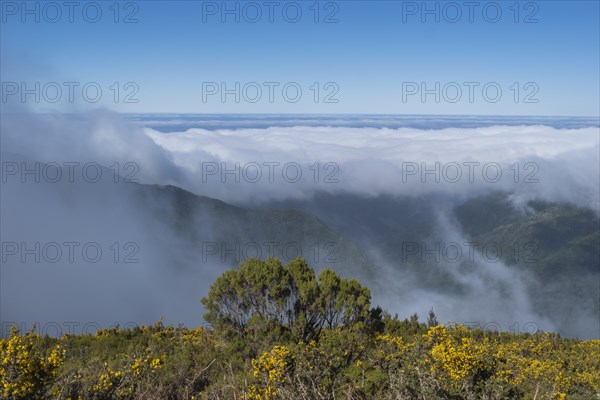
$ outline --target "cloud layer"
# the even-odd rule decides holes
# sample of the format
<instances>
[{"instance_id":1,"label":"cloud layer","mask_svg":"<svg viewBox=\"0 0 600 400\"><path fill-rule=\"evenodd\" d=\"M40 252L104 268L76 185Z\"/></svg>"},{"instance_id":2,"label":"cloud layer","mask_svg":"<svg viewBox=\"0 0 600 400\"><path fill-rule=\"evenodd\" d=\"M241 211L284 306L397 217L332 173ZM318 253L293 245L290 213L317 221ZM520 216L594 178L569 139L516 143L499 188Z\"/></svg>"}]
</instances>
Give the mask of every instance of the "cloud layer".
<instances>
[{"instance_id":1,"label":"cloud layer","mask_svg":"<svg viewBox=\"0 0 600 400\"><path fill-rule=\"evenodd\" d=\"M112 242L140 244L143 266L111 262L88 264L82 269L70 265L59 267L33 263L2 264L2 322L48 320L108 323L150 323L163 314L189 324L200 320L201 311L198 301L219 270L192 268L197 253L152 216L140 216L134 200L123 201L122 186L113 184L114 173L143 183L176 185L196 193L243 205L259 205L287 199L306 199L317 193L350 194L371 197L382 195L417 196L436 193L463 200L492 190L511 190L516 205L534 197L599 209L599 130L598 126L561 128L543 125L490 125L433 129L409 127L386 128L383 119L354 121L358 126L294 126L216 129L212 127L165 132L102 110L84 115L30 114L21 109L2 115L2 241L22 242L99 242L110 256ZM468 295L457 299L419 289L406 291L406 278L401 286L405 297L380 299L393 310L398 301L423 313L433 302L447 305L438 312L449 320L484 319L495 314L505 328L513 320L523 324L535 318L542 328L553 329L552 324L533 315L526 294L526 276L513 274L507 267L480 263L476 272L452 271L454 279L470 288ZM51 170L28 173L20 170L23 159L60 165L65 174L58 184L52 182ZM95 169L81 172L86 162L105 166L101 182L89 184ZM448 223L439 223L449 237L462 241L462 234ZM184 273L175 274L165 268L166 263L182 265ZM391 278L377 284L388 285L386 293L394 294L395 287ZM65 171L74 164L73 182L69 182ZM479 309L462 308L460 304L477 304ZM32 295L23 295L29 286Z\"/></svg>"},{"instance_id":2,"label":"cloud layer","mask_svg":"<svg viewBox=\"0 0 600 400\"><path fill-rule=\"evenodd\" d=\"M515 200L538 197L554 201L566 201L598 210L600 174L598 160L600 138L598 127L558 128L542 125L516 125L437 129L319 126L298 126L227 129L190 129L180 132L163 132L124 120L114 114L99 112L77 119L60 116L4 116L2 126L2 147L4 152L14 152L42 161L90 160L108 165L134 163L138 168L135 174L143 183L175 184L196 193L238 203L261 202L291 198L305 198L319 191L377 196L381 194L418 195L437 192L466 197L488 190L504 190L516 192Z\"/></svg>"}]
</instances>

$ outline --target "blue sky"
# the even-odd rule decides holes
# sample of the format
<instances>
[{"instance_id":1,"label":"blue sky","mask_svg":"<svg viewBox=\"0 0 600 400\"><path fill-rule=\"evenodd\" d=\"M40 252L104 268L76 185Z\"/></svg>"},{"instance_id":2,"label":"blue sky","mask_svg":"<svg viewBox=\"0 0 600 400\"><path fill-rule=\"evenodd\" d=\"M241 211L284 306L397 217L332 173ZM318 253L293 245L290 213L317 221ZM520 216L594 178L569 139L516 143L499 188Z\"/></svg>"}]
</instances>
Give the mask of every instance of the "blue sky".
<instances>
[{"instance_id":1,"label":"blue sky","mask_svg":"<svg viewBox=\"0 0 600 400\"><path fill-rule=\"evenodd\" d=\"M101 106L122 112L219 113L383 113L406 114L532 115L576 115L597 116L599 112L600 16L599 1L473 2L472 16L466 2L344 1L251 2L153 1L125 2L79 2L70 23L68 6L56 1L62 15L57 16L55 7L42 2L20 2L2 1L1 48L2 105L21 100L22 83L41 94L37 104L34 95L25 95L25 103L35 108L71 111ZM81 90L87 83L93 99L97 86L103 91L96 104L85 100ZM68 100L67 82L76 82L72 102ZM223 5L239 12L222 16ZM233 92L221 98L222 84ZM57 98L56 86L63 88L57 102L48 101ZM98 9L103 13L95 23L91 23ZM258 8L263 14L253 23ZM138 103L124 102L127 95ZM303 13L293 24L298 9ZM22 15L25 7L34 13ZM423 99L422 89L431 90ZM434 12L423 15L424 7ZM269 7L274 8L270 23ZM123 23L128 15L132 23Z\"/></svg>"}]
</instances>

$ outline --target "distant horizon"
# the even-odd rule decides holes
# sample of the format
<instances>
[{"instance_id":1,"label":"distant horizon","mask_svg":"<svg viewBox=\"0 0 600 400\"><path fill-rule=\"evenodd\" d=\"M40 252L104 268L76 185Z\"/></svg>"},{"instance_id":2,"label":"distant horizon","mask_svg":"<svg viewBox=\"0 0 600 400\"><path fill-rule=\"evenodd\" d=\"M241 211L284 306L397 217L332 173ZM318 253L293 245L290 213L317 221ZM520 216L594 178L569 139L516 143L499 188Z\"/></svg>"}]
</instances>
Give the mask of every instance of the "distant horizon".
<instances>
[{"instance_id":1,"label":"distant horizon","mask_svg":"<svg viewBox=\"0 0 600 400\"><path fill-rule=\"evenodd\" d=\"M40 114L80 115L98 112L106 112L115 113L121 115L159 115L163 116L186 115L213 116L211 115L240 116L379 116L408 117L481 117L510 118L516 117L521 118L525 117L538 118L566 118L589 119L600 119L600 114L596 115L567 115L531 114L451 114L403 113L364 113L360 112L352 113L321 113L317 112L305 113L299 113L285 112L281 113L249 112L182 112L156 111L129 112L119 111L106 108L96 108L76 112L55 110L43 111L30 110L22 112L6 112L2 111L2 114L11 115L18 115L31 113Z\"/></svg>"}]
</instances>

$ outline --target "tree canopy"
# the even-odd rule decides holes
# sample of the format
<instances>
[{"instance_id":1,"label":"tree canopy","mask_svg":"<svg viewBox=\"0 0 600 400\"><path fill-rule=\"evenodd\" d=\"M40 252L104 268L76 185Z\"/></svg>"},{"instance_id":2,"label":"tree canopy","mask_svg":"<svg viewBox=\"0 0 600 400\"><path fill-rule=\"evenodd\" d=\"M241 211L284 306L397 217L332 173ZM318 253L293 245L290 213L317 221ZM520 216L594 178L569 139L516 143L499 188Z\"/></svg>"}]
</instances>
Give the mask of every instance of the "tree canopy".
<instances>
[{"instance_id":1,"label":"tree canopy","mask_svg":"<svg viewBox=\"0 0 600 400\"><path fill-rule=\"evenodd\" d=\"M208 294L202 301L207 311L204 318L217 330L246 336L249 328L258 325L266 326L275 323L299 340L311 340L318 337L319 332L324 328L340 328L349 327L358 322L368 322L371 312L370 308L371 292L356 280L342 278L333 271L325 268L317 277L313 268L309 267L304 259L299 257L284 265L277 259L273 258L266 260L250 259L241 264L239 269L226 271L212 285Z\"/></svg>"}]
</instances>

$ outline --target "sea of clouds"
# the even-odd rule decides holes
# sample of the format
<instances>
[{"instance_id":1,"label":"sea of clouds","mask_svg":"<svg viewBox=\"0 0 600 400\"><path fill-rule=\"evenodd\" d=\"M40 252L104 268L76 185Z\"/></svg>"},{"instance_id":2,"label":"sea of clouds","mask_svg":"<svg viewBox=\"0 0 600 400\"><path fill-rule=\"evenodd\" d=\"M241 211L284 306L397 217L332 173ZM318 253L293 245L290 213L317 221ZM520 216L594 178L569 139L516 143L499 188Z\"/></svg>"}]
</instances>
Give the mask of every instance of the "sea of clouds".
<instances>
[{"instance_id":1,"label":"sea of clouds","mask_svg":"<svg viewBox=\"0 0 600 400\"><path fill-rule=\"evenodd\" d=\"M216 116L196 118L177 116L124 116L102 110L76 115L51 113L39 114L13 108L4 112L0 123L2 159L1 229L2 241L40 243L73 241L100 243L109 255L111 244L137 243L141 262L127 265L107 257L98 263L50 264L9 258L2 264L0 312L3 326L14 321L30 329L32 322L64 324L70 320L106 326L115 323L153 323L163 314L169 322L197 325L201 320L200 299L220 270L194 264L198 252L151 216L141 215L135 199L122 193L123 183L113 184L111 175L92 183L89 175L82 179L77 168L73 183L65 177L58 183L49 181L42 170L39 182L21 170L22 163L40 162L61 165L95 163L141 183L175 185L195 193L239 205L258 206L274 201L308 199L320 192L376 197L381 195L414 196L440 194L465 199L495 190L511 191L516 205L532 198L571 203L598 211L600 191L599 153L600 139L597 119L570 119L516 118L430 117L432 124L427 128L427 117L355 116L351 117L287 116L252 117ZM403 309L411 309L410 300L421 314L434 303L443 305L439 313L445 320L477 320L493 314L504 323L536 319L544 329L553 329L554 325L531 311L524 286L527 276L513 274L504 266L482 264L476 274L455 273L456 280L467 280L472 289L466 298L450 298L439 293L426 293L418 287L405 290L415 282L387 279L392 294L401 284ZM447 224L448 235L460 239L462 234ZM379 295L389 308L393 311L394 301ZM175 273L168 266L174 264L184 266ZM457 165L462 177L457 179Z\"/></svg>"},{"instance_id":2,"label":"sea of clouds","mask_svg":"<svg viewBox=\"0 0 600 400\"><path fill-rule=\"evenodd\" d=\"M351 121L360 127L337 126L342 117L325 119L322 126L311 126L319 117L275 119L272 127L214 129L215 118L209 121L210 128L192 128L182 131L161 132L152 118L147 124L142 120L132 121L111 113L101 111L81 116L15 114L3 116L2 151L16 153L44 162L86 160L108 165L134 163L138 167L135 175L142 183L173 184L196 193L235 203L257 203L290 198L307 198L318 192L359 194L367 196L390 195L420 195L430 193L446 193L467 197L488 190L504 190L516 193L515 199L538 197L552 201L569 202L599 210L599 127L590 119L577 123L584 126L566 128L544 125L538 117L533 125L524 123L524 118L505 120L509 123L501 126L502 118L482 118L477 127L451 127L452 121L456 125L464 124L464 119L444 119L443 128L431 129L409 127L387 128L384 123L398 124L398 119L370 117ZM241 119L222 117L223 124ZM376 127L361 126L377 120ZM285 126L290 119L300 125Z\"/></svg>"}]
</instances>

